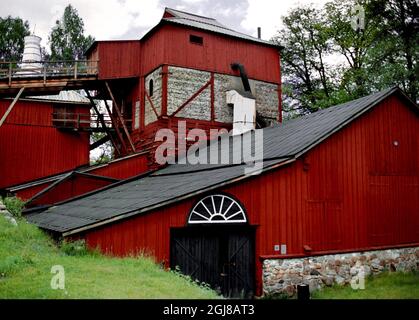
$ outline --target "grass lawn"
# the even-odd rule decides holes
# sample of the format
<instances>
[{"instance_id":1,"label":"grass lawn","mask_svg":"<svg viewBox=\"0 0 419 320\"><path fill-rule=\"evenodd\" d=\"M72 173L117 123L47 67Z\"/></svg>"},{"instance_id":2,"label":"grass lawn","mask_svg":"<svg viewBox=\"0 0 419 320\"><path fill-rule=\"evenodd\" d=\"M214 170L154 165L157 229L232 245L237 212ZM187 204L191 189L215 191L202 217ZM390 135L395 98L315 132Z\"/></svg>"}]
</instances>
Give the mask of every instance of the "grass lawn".
<instances>
[{"instance_id":1,"label":"grass lawn","mask_svg":"<svg viewBox=\"0 0 419 320\"><path fill-rule=\"evenodd\" d=\"M62 248L58 248L47 236L36 227L27 223L24 219L19 219L17 228L9 223L4 217L0 215L0 298L50 298L54 299L79 298L149 298L153 299L172 298L202 298L206 299L219 298L214 291L202 287L172 272L164 271L150 259L145 257L131 258L113 258L90 252L76 255L69 255L67 251ZM65 290L53 290L50 285L53 275L50 268L55 265L60 265L64 267L65 275Z\"/></svg>"},{"instance_id":2,"label":"grass lawn","mask_svg":"<svg viewBox=\"0 0 419 320\"><path fill-rule=\"evenodd\" d=\"M419 273L404 273L400 272L394 273L385 272L375 276L366 278L364 290L353 290L350 285L344 287L336 285L332 287L327 287L322 290L312 293L312 299L419 299Z\"/></svg>"}]
</instances>

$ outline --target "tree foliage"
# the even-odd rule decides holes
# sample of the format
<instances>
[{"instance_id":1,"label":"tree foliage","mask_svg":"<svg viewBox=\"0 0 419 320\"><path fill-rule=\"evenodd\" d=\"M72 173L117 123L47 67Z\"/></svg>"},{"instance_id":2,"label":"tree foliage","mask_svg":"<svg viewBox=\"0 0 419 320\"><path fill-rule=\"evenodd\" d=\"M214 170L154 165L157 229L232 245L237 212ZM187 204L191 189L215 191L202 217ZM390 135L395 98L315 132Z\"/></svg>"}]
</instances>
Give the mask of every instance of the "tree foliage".
<instances>
[{"instance_id":1,"label":"tree foliage","mask_svg":"<svg viewBox=\"0 0 419 320\"><path fill-rule=\"evenodd\" d=\"M374 16L378 17L377 22L381 32L376 50L371 58L376 60L379 68L370 69L376 78L380 79L379 86L387 86L393 82L399 84L409 95L415 102L418 98L419 85L418 81L419 69L419 6L417 0L375 0L368 4L367 10Z\"/></svg>"},{"instance_id":2,"label":"tree foliage","mask_svg":"<svg viewBox=\"0 0 419 320\"><path fill-rule=\"evenodd\" d=\"M0 61L19 61L21 60L24 48L24 37L30 34L28 21L23 21L21 18L8 16L9 17L3 18L0 17Z\"/></svg>"},{"instance_id":3,"label":"tree foliage","mask_svg":"<svg viewBox=\"0 0 419 320\"><path fill-rule=\"evenodd\" d=\"M291 10L287 16L283 17L283 27L273 39L284 47L281 52L284 101L284 111L300 113L310 112L353 99L396 84L400 86L415 100L418 92L418 55L419 51L418 6L416 0L371 0L367 1L345 0L335 0L325 4L320 10L309 6L301 6Z\"/></svg>"},{"instance_id":4,"label":"tree foliage","mask_svg":"<svg viewBox=\"0 0 419 320\"><path fill-rule=\"evenodd\" d=\"M69 5L65 9L62 18L56 22L49 36L51 54L50 59L53 61L83 59L84 53L94 40L93 36L84 36L84 23L82 19L78 14L77 10L73 6Z\"/></svg>"},{"instance_id":5,"label":"tree foliage","mask_svg":"<svg viewBox=\"0 0 419 320\"><path fill-rule=\"evenodd\" d=\"M315 111L317 107L316 101L325 97L329 97L332 85L330 81L331 75L327 64L324 58L331 52L330 44L322 28L324 22L319 14L318 10L307 7L301 7L292 11L283 21L286 28L280 31L275 40L285 47L282 51L281 58L283 65L283 80L286 87L285 89L289 96L289 106L293 109L301 109L309 111Z\"/></svg>"},{"instance_id":6,"label":"tree foliage","mask_svg":"<svg viewBox=\"0 0 419 320\"><path fill-rule=\"evenodd\" d=\"M93 165L102 164L107 163L113 159L113 149L112 145L110 141L109 141L96 148L94 153L92 154L90 164ZM90 137L91 143L92 144L98 141L106 136L106 133L100 132L93 132Z\"/></svg>"}]
</instances>

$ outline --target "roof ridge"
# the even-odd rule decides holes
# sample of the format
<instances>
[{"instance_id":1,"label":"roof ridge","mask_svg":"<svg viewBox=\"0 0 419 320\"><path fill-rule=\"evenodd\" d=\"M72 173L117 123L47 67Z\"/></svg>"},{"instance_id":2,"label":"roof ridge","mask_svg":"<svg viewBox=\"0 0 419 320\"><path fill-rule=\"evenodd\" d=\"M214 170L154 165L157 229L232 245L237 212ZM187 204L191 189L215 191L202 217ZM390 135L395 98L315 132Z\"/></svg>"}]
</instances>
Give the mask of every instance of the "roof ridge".
<instances>
[{"instance_id":1,"label":"roof ridge","mask_svg":"<svg viewBox=\"0 0 419 320\"><path fill-rule=\"evenodd\" d=\"M192 21L200 23L206 24L217 27L234 32L247 37L250 37L256 40L265 42L269 42L271 41L260 39L258 38L240 31L238 31L227 26L226 26L220 22L216 19L198 15L179 10L173 9L166 7L166 9L175 11L183 13L192 16L203 18L217 22L219 24L215 24L194 19L185 17L179 17L179 16L163 18L164 20L179 19L183 19Z\"/></svg>"},{"instance_id":2,"label":"roof ridge","mask_svg":"<svg viewBox=\"0 0 419 320\"><path fill-rule=\"evenodd\" d=\"M346 105L351 104L354 102L369 99L376 95L383 95L387 93L387 94L395 90L399 90L401 89L396 86L392 86L383 90L372 93L366 96L361 97L344 102L321 109L319 109L314 112L307 114L305 114L289 120L277 125L278 126L286 125L287 124L303 118L308 118L316 116L320 116L325 113L330 112L336 112L336 108L340 108ZM272 126L275 127L277 126Z\"/></svg>"},{"instance_id":3,"label":"roof ridge","mask_svg":"<svg viewBox=\"0 0 419 320\"><path fill-rule=\"evenodd\" d=\"M219 23L220 24L215 24L207 22L199 21L201 20L196 20L191 18L183 17L171 17L167 18L163 18L167 20L182 19L197 22L210 25L213 26L219 27L225 29L232 31L238 32L225 26L218 22L218 20L213 19L213 21L215 21Z\"/></svg>"},{"instance_id":4,"label":"roof ridge","mask_svg":"<svg viewBox=\"0 0 419 320\"><path fill-rule=\"evenodd\" d=\"M204 25L208 25L233 32L237 34L248 38L248 40L253 40L261 43L272 44L273 44L271 41L258 38L245 33L232 29L224 25L220 24L214 24L203 22L201 21L188 18L180 17L172 17L170 18L164 18L161 20L168 21L175 21L179 19L191 21L204 24ZM216 20L215 20L215 21L219 22Z\"/></svg>"},{"instance_id":5,"label":"roof ridge","mask_svg":"<svg viewBox=\"0 0 419 320\"><path fill-rule=\"evenodd\" d=\"M207 19L216 21L218 21L214 18L203 16L196 14L180 10L167 7L165 7L165 11L169 10L172 11L178 12L186 14L193 16L194 16Z\"/></svg>"}]
</instances>

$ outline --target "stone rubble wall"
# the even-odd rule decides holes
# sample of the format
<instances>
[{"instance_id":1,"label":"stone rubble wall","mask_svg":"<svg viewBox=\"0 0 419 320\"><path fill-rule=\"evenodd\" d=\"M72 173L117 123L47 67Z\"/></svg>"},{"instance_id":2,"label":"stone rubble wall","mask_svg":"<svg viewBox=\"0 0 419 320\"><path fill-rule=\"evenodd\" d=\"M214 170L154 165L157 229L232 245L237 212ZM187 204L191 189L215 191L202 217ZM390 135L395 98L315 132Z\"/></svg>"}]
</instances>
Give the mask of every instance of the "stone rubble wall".
<instances>
[{"instance_id":1,"label":"stone rubble wall","mask_svg":"<svg viewBox=\"0 0 419 320\"><path fill-rule=\"evenodd\" d=\"M153 72L146 76L145 81L145 87L148 94L150 95L149 88L149 83L152 78L153 81L153 94L150 98L156 110L159 115L161 114L162 90L162 77L161 73L162 71L162 67L159 67L153 71ZM146 97L145 99L145 125L153 122L157 120L157 116L152 108L150 103Z\"/></svg>"},{"instance_id":2,"label":"stone rubble wall","mask_svg":"<svg viewBox=\"0 0 419 320\"><path fill-rule=\"evenodd\" d=\"M13 216L7 209L6 207L1 200L1 197L0 200L0 216L4 216L5 219L9 221L9 222L15 226L17 226L17 222L16 220Z\"/></svg>"},{"instance_id":3,"label":"stone rubble wall","mask_svg":"<svg viewBox=\"0 0 419 320\"><path fill-rule=\"evenodd\" d=\"M173 114L177 109L181 105L210 80L210 72L196 70L185 68L169 66L168 89L168 115ZM214 96L215 120L219 122L228 123L233 123L233 109L227 105L226 98L226 91L233 89L242 90L242 85L240 77L221 74L214 74L214 84L215 92ZM276 122L278 114L278 98L277 85L269 83L249 79L252 92L256 99L256 108L258 113L266 122L271 123ZM187 106L180 111L176 116L180 117L204 120L209 121L211 116L210 93L210 87L208 87Z\"/></svg>"},{"instance_id":4,"label":"stone rubble wall","mask_svg":"<svg viewBox=\"0 0 419 320\"><path fill-rule=\"evenodd\" d=\"M210 73L191 69L169 66L168 89L168 115L171 115L187 100L210 80ZM204 91L199 94L191 103L183 108L180 112L175 115L178 117L188 118L211 121L210 92L210 87L207 87Z\"/></svg>"},{"instance_id":5,"label":"stone rubble wall","mask_svg":"<svg viewBox=\"0 0 419 320\"><path fill-rule=\"evenodd\" d=\"M376 274L385 271L400 271L405 272L418 270L419 266L419 247L405 248L341 254L307 257L291 259L265 259L263 265L263 289L265 295L273 295L278 294L290 297L296 295L296 286L302 284L308 284L311 292L319 289L325 286L331 286L335 284L344 285L356 280L360 276L367 276Z\"/></svg>"}]
</instances>

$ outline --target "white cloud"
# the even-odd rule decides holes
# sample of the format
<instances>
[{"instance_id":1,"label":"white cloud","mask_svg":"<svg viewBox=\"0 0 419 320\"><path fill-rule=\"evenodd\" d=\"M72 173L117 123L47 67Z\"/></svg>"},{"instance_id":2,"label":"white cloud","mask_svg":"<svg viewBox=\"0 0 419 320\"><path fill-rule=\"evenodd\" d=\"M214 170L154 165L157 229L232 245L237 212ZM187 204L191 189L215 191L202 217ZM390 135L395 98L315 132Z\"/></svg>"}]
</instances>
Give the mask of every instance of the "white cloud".
<instances>
[{"instance_id":1,"label":"white cloud","mask_svg":"<svg viewBox=\"0 0 419 320\"><path fill-rule=\"evenodd\" d=\"M158 0L91 0L87 1L83 0L51 0L37 1L15 0L7 5L0 4L0 16L6 16L8 15L17 16L29 21L32 32L35 28L35 33L43 38L42 45L47 47L48 35L56 20L61 18L65 7L70 3L77 9L85 24L85 34L92 34L97 40L112 39L117 39L128 33L132 29L138 28L146 30L159 22L163 12L163 7ZM142 34L138 34L135 38L139 38ZM6 0L0 0L1 3Z\"/></svg>"},{"instance_id":2,"label":"white cloud","mask_svg":"<svg viewBox=\"0 0 419 320\"><path fill-rule=\"evenodd\" d=\"M180 1L188 4L196 4L206 2L209 0L182 0Z\"/></svg>"},{"instance_id":3,"label":"white cloud","mask_svg":"<svg viewBox=\"0 0 419 320\"><path fill-rule=\"evenodd\" d=\"M97 40L114 39L138 39L149 29L158 23L162 16L164 7L167 6L178 9L212 17L217 19L228 27L256 36L258 26L262 27L262 38L267 39L273 36L281 24L280 19L289 9L299 3L306 4L312 2L325 3L327 0L246 0L103 0L39 0L35 1L21 0L0 0L0 16L18 16L30 22L31 30L35 30L36 34L43 38L42 45L48 48L48 35L56 20L62 16L65 7L70 3L77 9L85 24L85 34L93 35Z\"/></svg>"}]
</instances>

